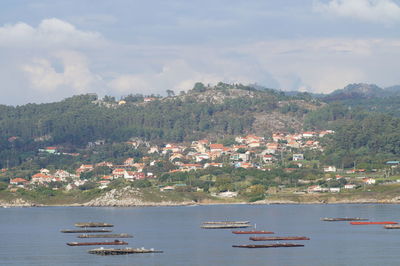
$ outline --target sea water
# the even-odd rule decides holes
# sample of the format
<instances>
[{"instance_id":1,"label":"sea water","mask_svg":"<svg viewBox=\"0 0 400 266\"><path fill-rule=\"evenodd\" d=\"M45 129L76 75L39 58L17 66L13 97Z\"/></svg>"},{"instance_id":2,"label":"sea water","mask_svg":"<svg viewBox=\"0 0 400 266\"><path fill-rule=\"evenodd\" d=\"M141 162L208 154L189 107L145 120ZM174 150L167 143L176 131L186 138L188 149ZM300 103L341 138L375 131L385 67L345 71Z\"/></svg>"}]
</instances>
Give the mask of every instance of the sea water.
<instances>
[{"instance_id":1,"label":"sea water","mask_svg":"<svg viewBox=\"0 0 400 266\"><path fill-rule=\"evenodd\" d=\"M400 230L385 230L382 225L353 226L346 222L324 222L319 219L323 217L358 217L367 218L373 221L400 221L400 205L359 204L339 205L223 205L164 207L134 207L130 208L92 207L45 207L23 208L0 208L0 265L7 265L229 265L400 265ZM120 239L129 242L129 247L138 248L142 247L165 251L159 254L137 254L114 256L100 256L86 253L94 246L84 246L70 247L65 243L75 241L96 241L101 239L78 239L76 234L61 233L60 229L72 229L75 222L108 222L114 224L113 233L126 233L133 234L134 238ZM249 235L236 235L225 229L206 230L200 228L203 221L247 220L259 230L275 231L275 236L306 236L312 239L307 241L284 241L295 243L303 243L305 247L256 249L233 248L232 245L249 244L259 244L268 242L253 242L248 239ZM114 246L120 248L126 246Z\"/></svg>"}]
</instances>

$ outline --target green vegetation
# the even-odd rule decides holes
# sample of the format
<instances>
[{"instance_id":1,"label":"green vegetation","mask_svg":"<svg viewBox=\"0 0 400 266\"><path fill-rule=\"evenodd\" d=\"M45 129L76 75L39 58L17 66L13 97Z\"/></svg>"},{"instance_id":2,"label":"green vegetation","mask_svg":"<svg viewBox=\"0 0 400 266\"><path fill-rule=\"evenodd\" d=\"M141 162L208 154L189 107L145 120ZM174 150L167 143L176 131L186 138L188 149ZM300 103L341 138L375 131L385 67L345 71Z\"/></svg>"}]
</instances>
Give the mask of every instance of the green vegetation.
<instances>
[{"instance_id":1,"label":"green vegetation","mask_svg":"<svg viewBox=\"0 0 400 266\"><path fill-rule=\"evenodd\" d=\"M109 95L100 100L94 94L75 96L60 102L45 104L30 104L16 107L0 106L0 168L8 168L0 174L0 199L22 198L39 204L51 201L58 203L84 202L97 197L113 189L131 188L141 190L143 199L156 202L168 200L173 201L193 200L197 202L215 200L222 193L237 193L236 199L252 202L287 195L300 201L305 198L292 193L305 193L310 185L326 188L342 188L351 181L357 188L353 191L339 193L337 197L367 196L362 183L353 172L347 173L344 169L361 170L363 177L373 176L382 188L373 187L374 193L383 193L385 187L393 196L397 188L387 187L387 183L396 181L400 170L396 165L385 164L389 160L398 161L400 156L400 99L396 93L391 97L376 97L380 89L373 86L365 93L354 84L344 91L333 93L331 97L317 98L307 93L301 93L290 96L278 91L237 84L220 83L211 87L197 82L193 89L178 96L171 90L167 90L168 97L136 95L128 95L119 101ZM11 193L7 187L10 179L21 178L29 180L44 167L52 172L61 169L74 173L83 164L93 165L93 169L81 173L77 181L87 181L79 185L71 185L71 191L64 190L67 181L54 181L49 185L17 190ZM280 132L269 127L275 124L282 124L281 131L287 135L305 130L318 132L329 129L335 132L322 138L316 136L299 140L302 146L288 145L294 138L281 139L275 142L279 147L276 153L264 152L268 142L273 142L270 134ZM230 148L236 159L231 159L231 153L221 155L216 158L196 159L193 153L202 153L189 144L204 138ZM134 181L128 181L123 178L113 181L102 190L98 188L102 177L112 175L115 168L122 167L128 172L136 172L141 164L144 168L143 176ZM240 144L234 137L255 134L256 130L266 140L259 146L247 146L235 150L232 146ZM148 152L152 146L162 149L167 142L186 144L174 159L169 157L176 152L169 151L164 154ZM219 163L224 166L180 171L182 165L196 163L203 166L207 163ZM323 167L330 165L340 169L337 180L335 173L325 173ZM159 192L165 186L173 186L173 191ZM297 152L305 159L294 161L293 156ZM252 165L248 168L237 163L245 162ZM316 146L306 146L308 142L317 142ZM128 157L133 163L123 166ZM110 162L114 167L104 165L99 162ZM266 153L272 161L264 161ZM346 178L339 177L346 172ZM207 151L211 153L207 143Z\"/></svg>"}]
</instances>

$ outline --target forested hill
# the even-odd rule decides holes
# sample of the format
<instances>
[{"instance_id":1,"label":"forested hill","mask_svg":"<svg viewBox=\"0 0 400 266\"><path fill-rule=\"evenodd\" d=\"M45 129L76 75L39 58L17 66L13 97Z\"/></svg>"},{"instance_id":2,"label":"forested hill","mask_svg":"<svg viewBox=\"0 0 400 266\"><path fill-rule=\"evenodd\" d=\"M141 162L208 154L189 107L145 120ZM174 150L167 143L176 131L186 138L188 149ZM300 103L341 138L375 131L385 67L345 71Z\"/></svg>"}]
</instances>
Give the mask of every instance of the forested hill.
<instances>
[{"instance_id":1,"label":"forested hill","mask_svg":"<svg viewBox=\"0 0 400 266\"><path fill-rule=\"evenodd\" d=\"M400 86L395 86L383 89L375 85L365 84L352 84L320 99L327 103L317 111L308 113L304 123L304 127L309 130L318 129L334 129L336 133L326 140L325 147L324 161L339 167L350 167L355 161L369 167L375 162L384 162L390 160L400 160Z\"/></svg>"},{"instance_id":2,"label":"forested hill","mask_svg":"<svg viewBox=\"0 0 400 266\"><path fill-rule=\"evenodd\" d=\"M29 104L15 107L9 106L0 106L0 166L17 165L36 154L38 149L48 146L62 146L64 152L73 152L96 140L104 140L108 142L121 142L137 137L157 143L189 141L205 138L215 141L225 137L253 133L259 136L269 137L272 132L294 132L302 130L317 130L332 129L337 132L326 141L325 161L337 165L356 160L365 161L396 159L400 156L400 113L400 97L396 96L399 90L398 86L382 89L373 85L354 84L326 96L313 96L307 93L292 93L288 95L280 91L249 86L219 83L215 86L206 86L197 82L193 89L176 95L170 89L167 97L135 95L129 95L119 100L109 96L99 99L93 94L75 96L59 102L44 104ZM333 101L332 95L340 96Z\"/></svg>"},{"instance_id":3,"label":"forested hill","mask_svg":"<svg viewBox=\"0 0 400 266\"><path fill-rule=\"evenodd\" d=\"M178 141L198 139L202 137L210 136L235 135L254 132L265 136L275 130L301 130L304 116L308 111L318 109L321 104L304 93L293 97L286 96L281 92L270 90L260 90L241 85L230 85L222 83L212 87L207 87L198 82L193 89L185 93L175 96L172 91L168 91L169 97L145 97L141 95L129 95L120 101L108 96L98 100L96 95L82 95L71 97L60 102L44 104L29 104L16 107L0 106L0 124L1 148L6 149L10 147L29 149L37 146L62 144L67 145L85 145L90 141L101 139L113 141L123 141L133 137L139 137L149 140Z\"/></svg>"}]
</instances>

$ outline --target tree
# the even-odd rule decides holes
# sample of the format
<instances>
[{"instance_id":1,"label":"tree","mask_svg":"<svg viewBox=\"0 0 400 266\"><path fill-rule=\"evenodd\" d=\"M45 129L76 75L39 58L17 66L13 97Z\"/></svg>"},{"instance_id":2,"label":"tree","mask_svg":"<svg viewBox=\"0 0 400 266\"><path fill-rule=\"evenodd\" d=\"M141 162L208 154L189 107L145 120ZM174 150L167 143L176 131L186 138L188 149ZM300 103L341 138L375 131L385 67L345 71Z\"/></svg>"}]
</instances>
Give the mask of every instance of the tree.
<instances>
[{"instance_id":1,"label":"tree","mask_svg":"<svg viewBox=\"0 0 400 266\"><path fill-rule=\"evenodd\" d=\"M202 92L206 91L206 88L204 84L200 82L199 82L195 83L195 84L193 88L194 91L198 92Z\"/></svg>"},{"instance_id":2,"label":"tree","mask_svg":"<svg viewBox=\"0 0 400 266\"><path fill-rule=\"evenodd\" d=\"M170 89L166 90L166 92L169 98L170 97L175 96L175 92L172 90L168 90Z\"/></svg>"}]
</instances>

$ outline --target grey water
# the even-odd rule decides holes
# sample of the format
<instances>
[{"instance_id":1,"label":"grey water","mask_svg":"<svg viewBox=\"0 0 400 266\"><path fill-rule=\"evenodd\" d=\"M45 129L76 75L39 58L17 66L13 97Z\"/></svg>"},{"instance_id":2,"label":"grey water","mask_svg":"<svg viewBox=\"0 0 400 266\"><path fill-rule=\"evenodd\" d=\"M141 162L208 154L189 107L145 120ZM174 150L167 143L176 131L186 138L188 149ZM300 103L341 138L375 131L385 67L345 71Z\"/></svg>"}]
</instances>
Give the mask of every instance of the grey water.
<instances>
[{"instance_id":1,"label":"grey water","mask_svg":"<svg viewBox=\"0 0 400 266\"><path fill-rule=\"evenodd\" d=\"M385 230L382 225L354 226L346 222L321 222L320 217L361 217L376 221L400 221L400 205L361 204L339 205L222 205L171 207L103 208L83 207L0 208L0 265L193 265L400 265L400 230ZM99 256L86 253L91 247L80 246L76 247L67 246L65 242L81 241L76 238L77 234L62 234L60 229L74 229L74 223L89 221L105 222L114 224L113 233L132 233L135 238L125 239L131 247L144 247L165 251L160 254L137 254L114 256ZM203 221L248 220L255 224L257 229L274 231L276 236L307 236L312 239L308 241L285 241L305 244L305 247L285 248L249 249L232 248L234 244L255 244L248 239L249 235L233 235L230 230L208 230L199 228ZM90 241L99 239L84 239L83 241Z\"/></svg>"}]
</instances>

